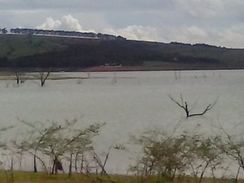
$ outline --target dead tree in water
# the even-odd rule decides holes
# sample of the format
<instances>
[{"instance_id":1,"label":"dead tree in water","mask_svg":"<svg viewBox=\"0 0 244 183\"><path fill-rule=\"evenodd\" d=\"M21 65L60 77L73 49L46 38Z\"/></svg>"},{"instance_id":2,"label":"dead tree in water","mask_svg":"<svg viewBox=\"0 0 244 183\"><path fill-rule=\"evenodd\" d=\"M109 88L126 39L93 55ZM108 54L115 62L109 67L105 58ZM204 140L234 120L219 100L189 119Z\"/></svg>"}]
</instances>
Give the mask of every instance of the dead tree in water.
<instances>
[{"instance_id":1,"label":"dead tree in water","mask_svg":"<svg viewBox=\"0 0 244 183\"><path fill-rule=\"evenodd\" d=\"M48 78L50 74L50 71L46 72L48 73L42 72L40 72L40 76L41 86L42 88L44 86L46 81Z\"/></svg>"},{"instance_id":2,"label":"dead tree in water","mask_svg":"<svg viewBox=\"0 0 244 183\"><path fill-rule=\"evenodd\" d=\"M23 74L23 73L16 71L15 74L16 80L16 84L19 85L25 82L24 81L22 78Z\"/></svg>"},{"instance_id":3,"label":"dead tree in water","mask_svg":"<svg viewBox=\"0 0 244 183\"><path fill-rule=\"evenodd\" d=\"M208 106L204 108L202 112L196 113L191 113L191 109L190 109L188 104L186 100L185 102L183 98L181 94L180 98L180 102L175 99L171 96L169 96L170 99L181 108L183 109L185 113L187 118L191 117L200 116L204 115L205 114L212 109L215 105L217 101L217 100L212 104L206 105Z\"/></svg>"},{"instance_id":4,"label":"dead tree in water","mask_svg":"<svg viewBox=\"0 0 244 183\"><path fill-rule=\"evenodd\" d=\"M15 73L16 77L16 82L18 86L20 83L20 73L18 72Z\"/></svg>"}]
</instances>

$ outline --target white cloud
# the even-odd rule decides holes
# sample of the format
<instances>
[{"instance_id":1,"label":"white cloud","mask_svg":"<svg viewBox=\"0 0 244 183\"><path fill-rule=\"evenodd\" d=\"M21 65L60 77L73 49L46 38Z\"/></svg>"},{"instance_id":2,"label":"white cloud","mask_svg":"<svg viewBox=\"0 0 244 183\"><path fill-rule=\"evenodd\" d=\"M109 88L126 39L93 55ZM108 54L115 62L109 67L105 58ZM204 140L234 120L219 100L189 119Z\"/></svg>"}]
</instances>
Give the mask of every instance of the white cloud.
<instances>
[{"instance_id":1,"label":"white cloud","mask_svg":"<svg viewBox=\"0 0 244 183\"><path fill-rule=\"evenodd\" d=\"M97 17L88 18L84 18L84 16L76 15L79 19L75 18L71 15L60 16L62 18L55 19L51 17L46 18L45 22L38 26L36 28L45 29L54 29L85 32L89 31L94 32L93 30L87 30L82 27L84 26L87 28L91 27L96 30L96 32L106 33L116 35L120 35L127 38L127 39L138 40L156 41L163 42L169 42L174 41L188 43L205 43L219 46L234 47L244 47L244 34L243 36L244 28L244 23L234 22L228 26L224 25L220 27L220 26L208 25L199 23L183 24L167 24L167 23L155 26L143 25L134 24L118 28L104 19L97 19ZM184 2L190 2L200 3L201 0L187 0ZM224 0L214 0L216 5L221 1L226 1ZM205 3L207 2L210 3L210 0L206 0ZM80 20L85 24L81 25ZM208 17L204 16L205 20ZM174 0L175 2L181 0ZM98 21L93 21L94 20L100 20Z\"/></svg>"},{"instance_id":2,"label":"white cloud","mask_svg":"<svg viewBox=\"0 0 244 183\"><path fill-rule=\"evenodd\" d=\"M66 30L82 31L83 31L78 19L76 19L70 15L65 15L67 16L63 16L61 19L61 23L62 23L61 27Z\"/></svg>"},{"instance_id":3,"label":"white cloud","mask_svg":"<svg viewBox=\"0 0 244 183\"><path fill-rule=\"evenodd\" d=\"M209 27L189 26L169 27L165 29L161 29L160 33L164 38L167 42L174 41L186 43L205 43L218 46L221 46L237 48L243 47L244 39L243 31L244 33L244 24L239 24L237 25L233 25L224 29L217 29L214 27Z\"/></svg>"},{"instance_id":4,"label":"white cloud","mask_svg":"<svg viewBox=\"0 0 244 183\"><path fill-rule=\"evenodd\" d=\"M76 31L80 32L93 31L91 30L84 30L80 24L79 20L70 15L66 15L62 17L61 18L56 20L51 17L46 18L45 22L38 26L36 27L39 29L45 29L58 30L56 29L71 31Z\"/></svg>"},{"instance_id":5,"label":"white cloud","mask_svg":"<svg viewBox=\"0 0 244 183\"><path fill-rule=\"evenodd\" d=\"M167 42L177 41L178 42L195 44L196 43L204 43L218 46L235 47L233 48L243 47L244 39L244 34L243 36L244 28L244 24L237 24L239 25L234 25L222 30L215 29L214 27L210 27L188 26L176 26L154 27L150 27L138 25L132 25L124 28L116 29L117 28L104 29L103 31L110 34L119 35L123 36L129 39L138 40L156 41Z\"/></svg>"},{"instance_id":6,"label":"white cloud","mask_svg":"<svg viewBox=\"0 0 244 183\"><path fill-rule=\"evenodd\" d=\"M108 0L104 1L100 0L45 0L0 0L0 21L3 26L11 28L14 27L24 27L31 28L36 27L44 29L58 29L80 31L91 31L86 29L92 29L98 32L121 35L130 39L158 41L170 42L175 41L192 43L201 42L210 44L227 46L232 47L244 47L244 39L242 34L244 31L243 23L244 17L243 11L244 7L244 0L149 0L115 0Z\"/></svg>"},{"instance_id":7,"label":"white cloud","mask_svg":"<svg viewBox=\"0 0 244 183\"><path fill-rule=\"evenodd\" d=\"M194 43L203 42L207 40L208 40L208 32L196 26L192 26L172 27L166 27L162 28L158 27L153 27L137 25L133 25L123 28L119 29L113 28L108 29L104 29L104 32L111 34L120 35L126 37L127 39L138 40L156 41L169 42L173 41L184 42Z\"/></svg>"},{"instance_id":8,"label":"white cloud","mask_svg":"<svg viewBox=\"0 0 244 183\"><path fill-rule=\"evenodd\" d=\"M39 26L36 27L39 29L57 29L61 27L62 23L60 20L55 20L51 17L48 17L44 23Z\"/></svg>"}]
</instances>

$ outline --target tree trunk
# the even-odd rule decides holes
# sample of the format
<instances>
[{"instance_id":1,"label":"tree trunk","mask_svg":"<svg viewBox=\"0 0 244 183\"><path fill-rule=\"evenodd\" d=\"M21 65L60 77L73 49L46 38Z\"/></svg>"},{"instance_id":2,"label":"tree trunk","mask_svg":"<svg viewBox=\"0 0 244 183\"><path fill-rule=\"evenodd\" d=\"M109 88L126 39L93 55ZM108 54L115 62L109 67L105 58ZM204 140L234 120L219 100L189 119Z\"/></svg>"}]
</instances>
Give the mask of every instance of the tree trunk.
<instances>
[{"instance_id":1,"label":"tree trunk","mask_svg":"<svg viewBox=\"0 0 244 183\"><path fill-rule=\"evenodd\" d=\"M206 170L210 162L211 161L208 161L205 166L201 173L200 178L198 183L201 183Z\"/></svg>"},{"instance_id":2,"label":"tree trunk","mask_svg":"<svg viewBox=\"0 0 244 183\"><path fill-rule=\"evenodd\" d=\"M75 158L75 166L74 164L75 168L75 171L77 174L78 170L78 159L79 153L76 153Z\"/></svg>"},{"instance_id":3,"label":"tree trunk","mask_svg":"<svg viewBox=\"0 0 244 183\"><path fill-rule=\"evenodd\" d=\"M41 87L43 87L44 86L46 81L50 74L50 71L46 73L46 76L45 73L40 73L40 75Z\"/></svg>"},{"instance_id":4,"label":"tree trunk","mask_svg":"<svg viewBox=\"0 0 244 183\"><path fill-rule=\"evenodd\" d=\"M73 154L71 152L70 156L70 160L69 169L69 174L68 174L70 178L72 174L72 166Z\"/></svg>"},{"instance_id":5,"label":"tree trunk","mask_svg":"<svg viewBox=\"0 0 244 183\"><path fill-rule=\"evenodd\" d=\"M56 155L53 161L53 164L51 174L57 173L56 172L56 163L57 159L56 161Z\"/></svg>"},{"instance_id":6,"label":"tree trunk","mask_svg":"<svg viewBox=\"0 0 244 183\"><path fill-rule=\"evenodd\" d=\"M237 173L235 179L235 183L239 182L238 181L240 171L241 167L240 165L237 171Z\"/></svg>"},{"instance_id":7,"label":"tree trunk","mask_svg":"<svg viewBox=\"0 0 244 183\"><path fill-rule=\"evenodd\" d=\"M54 174L55 164L55 162L53 162L53 164L51 174Z\"/></svg>"},{"instance_id":8,"label":"tree trunk","mask_svg":"<svg viewBox=\"0 0 244 183\"><path fill-rule=\"evenodd\" d=\"M20 83L20 76L19 72L16 72L16 82L18 86Z\"/></svg>"},{"instance_id":9,"label":"tree trunk","mask_svg":"<svg viewBox=\"0 0 244 183\"><path fill-rule=\"evenodd\" d=\"M83 172L84 168L84 153L82 153L81 162L80 173L85 173Z\"/></svg>"},{"instance_id":10,"label":"tree trunk","mask_svg":"<svg viewBox=\"0 0 244 183\"><path fill-rule=\"evenodd\" d=\"M13 183L14 183L14 160L12 156L11 158L11 162L10 175L10 182Z\"/></svg>"},{"instance_id":11,"label":"tree trunk","mask_svg":"<svg viewBox=\"0 0 244 183\"><path fill-rule=\"evenodd\" d=\"M34 165L34 173L35 173L39 172L37 170L37 168L36 155L34 155L33 159L34 163L33 161Z\"/></svg>"}]
</instances>

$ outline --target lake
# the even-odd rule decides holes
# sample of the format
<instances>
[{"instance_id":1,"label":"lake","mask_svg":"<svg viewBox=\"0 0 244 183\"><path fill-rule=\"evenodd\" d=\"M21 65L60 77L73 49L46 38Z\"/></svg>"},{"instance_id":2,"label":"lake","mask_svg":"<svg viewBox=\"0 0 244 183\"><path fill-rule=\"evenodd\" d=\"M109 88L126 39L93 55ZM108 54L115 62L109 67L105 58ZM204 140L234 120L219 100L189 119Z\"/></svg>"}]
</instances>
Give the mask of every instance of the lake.
<instances>
[{"instance_id":1,"label":"lake","mask_svg":"<svg viewBox=\"0 0 244 183\"><path fill-rule=\"evenodd\" d=\"M45 87L40 87L39 81L35 80L28 80L22 86L17 87L14 80L0 80L0 100L1 108L0 123L1 127L12 125L17 127L5 136L6 139L17 138L23 133L22 126L18 119L29 121L58 121L62 122L66 120L77 118L81 127L86 126L92 123L101 123L106 122L106 124L102 129L101 135L95 139L95 147L102 157L111 145L121 143L130 146L130 136L136 135L140 135L143 131L151 129L158 129L172 133L179 133L185 130L198 130L207 135L215 132L216 128L222 127L226 129L231 133L237 134L241 136L244 129L244 70L222 70L218 71L168 71L146 72L118 72L96 73L51 73L52 76L73 77L81 77L81 79L53 80L47 80ZM139 155L137 151L129 148L126 152L113 151L107 165L107 169L112 173L126 173L130 163L136 159ZM192 107L192 112L197 112L201 111L208 105L216 102L215 107L203 116L186 119L184 112L174 103L170 100L169 95L178 100L182 96ZM29 163L25 162L23 166L30 167Z\"/></svg>"}]
</instances>

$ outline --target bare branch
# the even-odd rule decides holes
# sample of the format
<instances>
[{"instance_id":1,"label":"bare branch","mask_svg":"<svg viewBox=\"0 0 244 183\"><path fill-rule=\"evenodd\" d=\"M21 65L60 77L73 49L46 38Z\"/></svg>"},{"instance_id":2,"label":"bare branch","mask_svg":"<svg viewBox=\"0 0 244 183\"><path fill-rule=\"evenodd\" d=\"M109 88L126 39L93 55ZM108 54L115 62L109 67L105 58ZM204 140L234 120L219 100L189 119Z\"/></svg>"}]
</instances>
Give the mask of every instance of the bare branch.
<instances>
[{"instance_id":1,"label":"bare branch","mask_svg":"<svg viewBox=\"0 0 244 183\"><path fill-rule=\"evenodd\" d=\"M180 99L181 103L176 100L171 96L169 94L169 98L177 105L184 110L187 118L191 117L200 116L204 115L205 114L209 111L216 105L217 101L216 99L215 102L213 104L209 104L203 111L204 112L194 113L190 113L191 109L190 110L187 102L186 100L185 102L182 95L180 95Z\"/></svg>"},{"instance_id":2,"label":"bare branch","mask_svg":"<svg viewBox=\"0 0 244 183\"><path fill-rule=\"evenodd\" d=\"M169 98L176 104L180 107L185 110L185 105L184 107L183 102L184 104L183 99L181 95L181 104L177 101L171 96L169 94Z\"/></svg>"}]
</instances>

